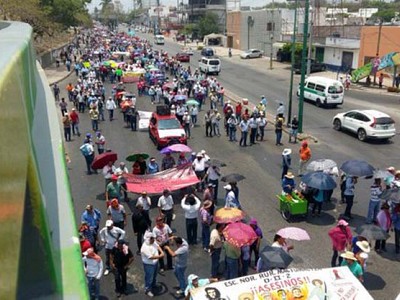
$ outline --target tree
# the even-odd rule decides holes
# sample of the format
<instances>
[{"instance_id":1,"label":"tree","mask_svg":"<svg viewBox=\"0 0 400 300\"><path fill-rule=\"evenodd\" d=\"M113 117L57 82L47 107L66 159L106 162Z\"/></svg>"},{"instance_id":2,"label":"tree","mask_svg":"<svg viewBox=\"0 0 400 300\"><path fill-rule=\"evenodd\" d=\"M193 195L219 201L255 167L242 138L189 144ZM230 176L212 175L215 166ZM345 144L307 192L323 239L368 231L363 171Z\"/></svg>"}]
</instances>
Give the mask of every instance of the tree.
<instances>
[{"instance_id":1,"label":"tree","mask_svg":"<svg viewBox=\"0 0 400 300\"><path fill-rule=\"evenodd\" d=\"M219 31L218 20L219 18L217 14L209 12L207 12L204 16L200 18L198 25L199 32L200 36L204 36L213 33L218 33Z\"/></svg>"},{"instance_id":2,"label":"tree","mask_svg":"<svg viewBox=\"0 0 400 300\"><path fill-rule=\"evenodd\" d=\"M392 9L394 8L391 8L387 9L380 10L376 13L374 13L371 17L371 19L383 21L381 22L390 22L396 15L396 10Z\"/></svg>"}]
</instances>

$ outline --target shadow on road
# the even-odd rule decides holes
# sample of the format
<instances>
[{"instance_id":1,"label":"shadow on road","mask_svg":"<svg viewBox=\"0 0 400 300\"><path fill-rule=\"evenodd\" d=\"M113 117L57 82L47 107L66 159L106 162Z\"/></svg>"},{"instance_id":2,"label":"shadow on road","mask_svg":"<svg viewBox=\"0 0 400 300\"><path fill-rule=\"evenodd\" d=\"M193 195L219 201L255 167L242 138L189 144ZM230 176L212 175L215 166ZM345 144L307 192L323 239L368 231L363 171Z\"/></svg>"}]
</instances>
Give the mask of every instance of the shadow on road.
<instances>
[{"instance_id":1,"label":"shadow on road","mask_svg":"<svg viewBox=\"0 0 400 300\"><path fill-rule=\"evenodd\" d=\"M386 282L379 276L378 275L367 272L364 275L364 283L365 287L369 290L381 290L386 286Z\"/></svg>"}]
</instances>

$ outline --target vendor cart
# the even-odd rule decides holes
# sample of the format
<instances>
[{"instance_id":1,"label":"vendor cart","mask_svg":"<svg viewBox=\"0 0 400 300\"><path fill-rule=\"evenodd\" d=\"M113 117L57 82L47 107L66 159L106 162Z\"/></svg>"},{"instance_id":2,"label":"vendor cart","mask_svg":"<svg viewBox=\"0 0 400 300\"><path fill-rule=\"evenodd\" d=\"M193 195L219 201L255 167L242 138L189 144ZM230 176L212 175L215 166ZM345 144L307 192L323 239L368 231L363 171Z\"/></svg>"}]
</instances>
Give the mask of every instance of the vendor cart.
<instances>
[{"instance_id":1,"label":"vendor cart","mask_svg":"<svg viewBox=\"0 0 400 300\"><path fill-rule=\"evenodd\" d=\"M298 193L293 192L292 194L285 194L277 195L278 200L279 198L280 204L280 211L282 216L285 220L290 221L291 218L296 215L300 216L307 217L308 207L308 203L306 199L300 195L296 194Z\"/></svg>"}]
</instances>

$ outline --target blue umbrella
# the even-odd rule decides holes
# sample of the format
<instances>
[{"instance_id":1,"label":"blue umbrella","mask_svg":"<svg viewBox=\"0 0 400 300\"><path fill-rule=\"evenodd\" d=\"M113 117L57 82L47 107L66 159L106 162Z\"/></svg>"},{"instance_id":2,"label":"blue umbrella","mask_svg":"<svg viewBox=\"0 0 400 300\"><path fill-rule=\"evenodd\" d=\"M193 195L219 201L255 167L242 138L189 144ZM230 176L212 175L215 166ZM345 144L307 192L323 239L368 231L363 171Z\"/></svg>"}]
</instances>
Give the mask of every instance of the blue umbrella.
<instances>
[{"instance_id":1,"label":"blue umbrella","mask_svg":"<svg viewBox=\"0 0 400 300\"><path fill-rule=\"evenodd\" d=\"M310 172L304 175L301 180L304 183L309 187L311 187L320 190L333 190L337 185L334 179L328 174L320 171L315 171L317 172Z\"/></svg>"},{"instance_id":2,"label":"blue umbrella","mask_svg":"<svg viewBox=\"0 0 400 300\"><path fill-rule=\"evenodd\" d=\"M349 160L345 162L344 162L340 168L345 174L349 176L362 177L369 177L374 175L375 168L366 162L361 160Z\"/></svg>"},{"instance_id":3,"label":"blue umbrella","mask_svg":"<svg viewBox=\"0 0 400 300\"><path fill-rule=\"evenodd\" d=\"M185 101L187 98L187 96L185 95L177 95L173 98L177 101Z\"/></svg>"}]
</instances>

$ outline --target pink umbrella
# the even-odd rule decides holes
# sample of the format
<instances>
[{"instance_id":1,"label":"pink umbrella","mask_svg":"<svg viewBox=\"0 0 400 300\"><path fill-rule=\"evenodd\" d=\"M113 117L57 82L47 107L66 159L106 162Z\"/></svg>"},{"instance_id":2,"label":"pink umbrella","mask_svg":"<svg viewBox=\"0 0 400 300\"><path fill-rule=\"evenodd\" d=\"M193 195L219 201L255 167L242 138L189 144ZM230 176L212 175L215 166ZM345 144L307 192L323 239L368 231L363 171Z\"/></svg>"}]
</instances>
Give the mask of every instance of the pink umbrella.
<instances>
[{"instance_id":1,"label":"pink umbrella","mask_svg":"<svg viewBox=\"0 0 400 300\"><path fill-rule=\"evenodd\" d=\"M192 152L192 149L186 145L182 144L174 144L169 146L168 146L162 149L162 150L159 152L163 154L173 152L188 152L186 153Z\"/></svg>"},{"instance_id":2,"label":"pink umbrella","mask_svg":"<svg viewBox=\"0 0 400 300\"><path fill-rule=\"evenodd\" d=\"M277 233L277 235L279 235L284 238L295 240L299 241L310 240L310 237L308 233L303 229L295 227L288 227L280 229Z\"/></svg>"},{"instance_id":3,"label":"pink umbrella","mask_svg":"<svg viewBox=\"0 0 400 300\"><path fill-rule=\"evenodd\" d=\"M235 223L231 223L226 226L223 231L223 234L227 242L237 247L241 247L246 245L250 245L258 238L257 235L252 227L246 224L239 222Z\"/></svg>"}]
</instances>

